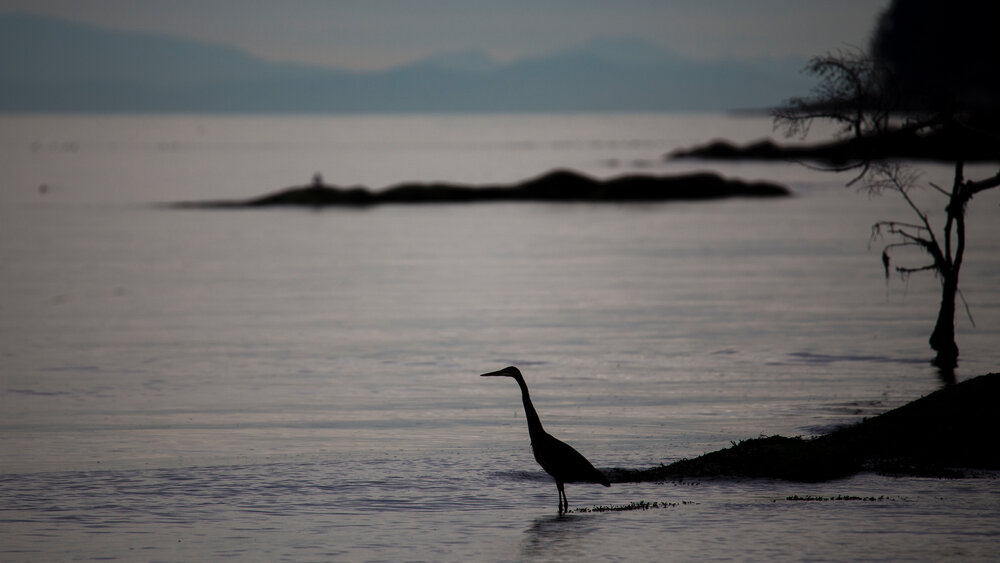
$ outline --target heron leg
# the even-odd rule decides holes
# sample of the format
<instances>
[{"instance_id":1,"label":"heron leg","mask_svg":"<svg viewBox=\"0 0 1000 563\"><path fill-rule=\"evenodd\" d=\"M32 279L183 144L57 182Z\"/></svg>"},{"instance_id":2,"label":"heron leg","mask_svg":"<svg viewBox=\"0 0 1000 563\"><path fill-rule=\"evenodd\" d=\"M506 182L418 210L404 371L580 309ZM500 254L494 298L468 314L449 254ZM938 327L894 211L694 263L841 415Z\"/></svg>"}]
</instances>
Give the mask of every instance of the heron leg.
<instances>
[{"instance_id":1,"label":"heron leg","mask_svg":"<svg viewBox=\"0 0 1000 563\"><path fill-rule=\"evenodd\" d=\"M568 512L568 500L565 493L564 487L564 483L560 481L557 481L557 486L559 494L559 512L560 514Z\"/></svg>"}]
</instances>

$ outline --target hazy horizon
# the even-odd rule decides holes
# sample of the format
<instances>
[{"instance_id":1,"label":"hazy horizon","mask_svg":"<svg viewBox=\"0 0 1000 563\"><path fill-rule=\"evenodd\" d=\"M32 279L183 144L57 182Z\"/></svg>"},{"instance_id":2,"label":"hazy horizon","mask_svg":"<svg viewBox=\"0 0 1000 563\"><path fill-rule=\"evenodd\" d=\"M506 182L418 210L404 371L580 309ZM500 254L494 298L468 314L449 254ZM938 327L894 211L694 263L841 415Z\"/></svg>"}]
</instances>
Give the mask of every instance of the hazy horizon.
<instances>
[{"instance_id":1,"label":"hazy horizon","mask_svg":"<svg viewBox=\"0 0 1000 563\"><path fill-rule=\"evenodd\" d=\"M267 61L305 64L352 70L384 70L442 54L480 52L499 62L535 57L579 46L599 38L626 37L644 40L691 61L703 61L805 58L835 49L866 44L876 18L887 2L840 2L825 0L805 3L776 0L750 3L726 1L704 2L567 2L560 0L503 3L436 1L410 2L280 2L216 0L208 2L188 2L96 0L83 3L58 0L3 0L0 4L0 16L17 12L52 17L117 31L165 35L230 47Z\"/></svg>"},{"instance_id":2,"label":"hazy horizon","mask_svg":"<svg viewBox=\"0 0 1000 563\"><path fill-rule=\"evenodd\" d=\"M298 62L274 63L241 48L212 41L160 33L121 30L26 12L0 13L0 112L31 112L363 113L676 112L744 110L770 107L792 96L805 94L811 85L810 77L801 73L805 57L694 60L638 35L578 37L572 45L501 63L489 52L473 46L462 52L444 52L386 70L351 71Z\"/></svg>"}]
</instances>

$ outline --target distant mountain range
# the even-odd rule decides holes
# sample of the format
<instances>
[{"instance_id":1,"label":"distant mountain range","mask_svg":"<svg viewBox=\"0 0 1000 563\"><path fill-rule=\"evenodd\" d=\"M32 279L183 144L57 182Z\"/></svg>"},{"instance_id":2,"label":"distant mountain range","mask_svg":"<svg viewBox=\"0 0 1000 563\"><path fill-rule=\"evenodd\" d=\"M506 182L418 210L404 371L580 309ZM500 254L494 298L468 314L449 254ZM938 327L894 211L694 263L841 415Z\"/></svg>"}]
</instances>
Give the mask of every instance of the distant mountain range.
<instances>
[{"instance_id":1,"label":"distant mountain range","mask_svg":"<svg viewBox=\"0 0 1000 563\"><path fill-rule=\"evenodd\" d=\"M479 52L444 54L388 70L361 72L306 65L265 61L233 48L160 35L123 32L27 14L0 15L0 112L142 112L313 113L664 111L710 111L765 108L806 92L813 81L799 73L805 61L797 59L745 61L695 61L684 59L654 45L634 39L603 39L542 57L500 63Z\"/></svg>"}]
</instances>

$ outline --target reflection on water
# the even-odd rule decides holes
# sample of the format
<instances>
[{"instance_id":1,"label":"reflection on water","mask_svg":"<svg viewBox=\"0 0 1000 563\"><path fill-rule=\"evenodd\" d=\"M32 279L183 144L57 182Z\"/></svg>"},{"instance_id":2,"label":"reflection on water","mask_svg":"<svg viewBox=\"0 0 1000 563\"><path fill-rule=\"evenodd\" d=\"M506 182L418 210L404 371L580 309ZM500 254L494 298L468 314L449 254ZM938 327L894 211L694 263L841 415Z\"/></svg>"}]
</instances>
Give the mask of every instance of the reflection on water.
<instances>
[{"instance_id":1,"label":"reflection on water","mask_svg":"<svg viewBox=\"0 0 1000 563\"><path fill-rule=\"evenodd\" d=\"M943 385L954 385L957 381L955 368L951 366L941 366L937 366L938 376Z\"/></svg>"},{"instance_id":2,"label":"reflection on water","mask_svg":"<svg viewBox=\"0 0 1000 563\"><path fill-rule=\"evenodd\" d=\"M583 515L569 513L540 517L535 519L531 525L524 532L524 539L521 545L521 556L527 559L534 559L540 557L555 557L570 560L582 560L589 559L589 555L584 548L588 543L582 541L584 537L598 529L598 524L593 518Z\"/></svg>"},{"instance_id":3,"label":"reflection on water","mask_svg":"<svg viewBox=\"0 0 1000 563\"><path fill-rule=\"evenodd\" d=\"M730 126L749 139L771 128L713 116L547 117L490 128L497 118L373 118L371 131L405 135L395 143L356 145L338 119L207 119L193 145L196 118L115 119L23 118L0 130L4 180L0 226L0 559L17 561L85 558L200 560L230 557L271 560L778 559L937 559L994 556L1000 507L995 479L948 481L863 475L817 486L761 481L620 484L571 488L574 506L621 504L640 498L674 505L664 510L555 515L553 483L532 460L519 399L505 386L486 385L477 374L514 363L529 372L533 399L549 431L584 451L597 468L648 467L703 453L758 434L807 434L900 405L939 386L926 342L940 296L936 280L916 276L886 292L878 257L865 249L871 222L899 215L894 202L857 196L831 177L794 166L730 165L727 175L788 181L798 196L777 202L742 201L645 205L521 205L388 207L370 210L209 212L165 211L144 204L155 201L250 196L304 180L317 170L331 183L383 186L398 180L516 181L559 166L607 176L606 159L659 161L659 153ZM997 193L971 207L963 291L976 316L976 329L957 319L961 354L958 379L995 370L1000 360L1000 305L996 291L1000 225L980 210L995 210ZM785 502L791 496L891 496L892 503ZM79 151L29 151L35 142L77 141ZM559 139L646 139L636 144L558 143ZM162 151L150 136L178 142L184 150ZM662 163L655 172L688 171L692 164ZM527 137L538 149L511 149Z\"/></svg>"}]
</instances>

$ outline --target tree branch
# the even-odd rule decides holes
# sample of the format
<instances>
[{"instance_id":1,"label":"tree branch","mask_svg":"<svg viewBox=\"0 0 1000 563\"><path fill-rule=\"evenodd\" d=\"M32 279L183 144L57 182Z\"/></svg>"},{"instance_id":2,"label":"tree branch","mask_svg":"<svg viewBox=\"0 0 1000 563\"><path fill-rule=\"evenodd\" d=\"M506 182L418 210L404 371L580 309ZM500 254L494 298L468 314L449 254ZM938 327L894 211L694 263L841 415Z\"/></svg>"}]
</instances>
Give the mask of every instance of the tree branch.
<instances>
[{"instance_id":1,"label":"tree branch","mask_svg":"<svg viewBox=\"0 0 1000 563\"><path fill-rule=\"evenodd\" d=\"M965 196L965 200L971 199L973 195L984 190L1000 186L1000 170L996 175L980 181L969 181L964 184L962 191Z\"/></svg>"},{"instance_id":2,"label":"tree branch","mask_svg":"<svg viewBox=\"0 0 1000 563\"><path fill-rule=\"evenodd\" d=\"M929 185L936 190L942 194L948 197L952 196L951 195L948 191L942 188L933 182L928 182Z\"/></svg>"},{"instance_id":3,"label":"tree branch","mask_svg":"<svg viewBox=\"0 0 1000 563\"><path fill-rule=\"evenodd\" d=\"M970 322L973 328L975 328L976 324L972 315L968 302L967 302L961 289L957 289L957 292L963 303L966 312Z\"/></svg>"},{"instance_id":4,"label":"tree branch","mask_svg":"<svg viewBox=\"0 0 1000 563\"><path fill-rule=\"evenodd\" d=\"M908 275L916 272L932 270L937 270L937 266L934 264L924 266L915 268L900 267L898 266L894 268L899 273Z\"/></svg>"},{"instance_id":5,"label":"tree branch","mask_svg":"<svg viewBox=\"0 0 1000 563\"><path fill-rule=\"evenodd\" d=\"M918 225L914 225L889 221L881 221L873 225L873 238L881 235L882 231L881 227L886 227L886 232L891 235L895 235L903 238L914 244L927 247L936 243L931 239L927 239L911 233L904 229L917 229L918 231L926 231L927 229ZM896 243L887 247L895 246L903 243Z\"/></svg>"}]
</instances>

